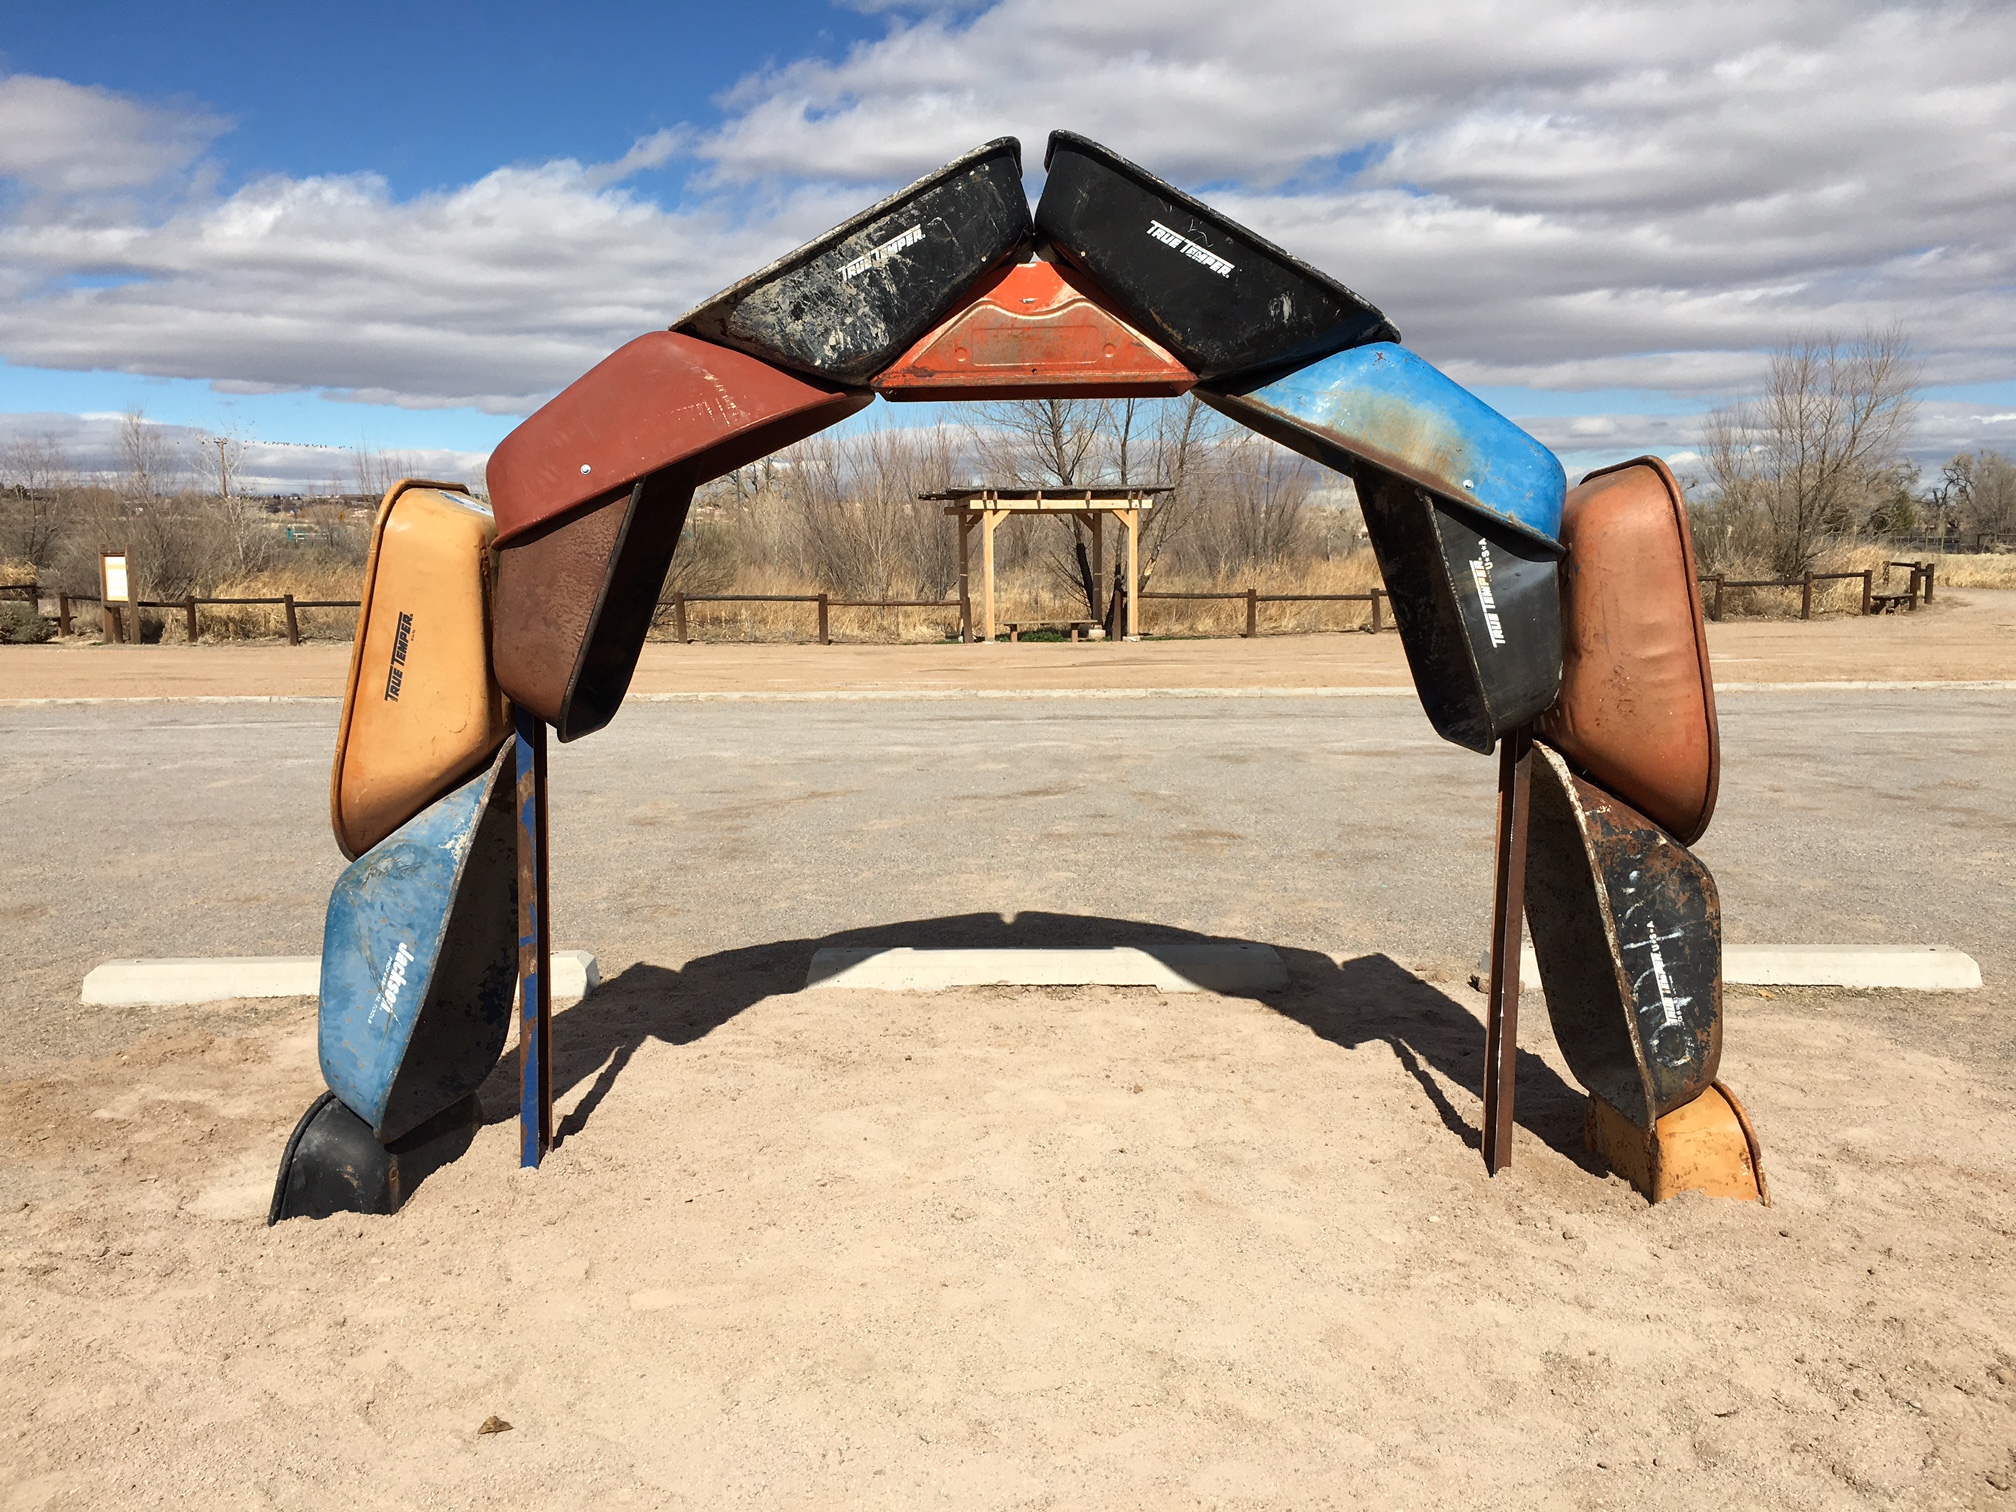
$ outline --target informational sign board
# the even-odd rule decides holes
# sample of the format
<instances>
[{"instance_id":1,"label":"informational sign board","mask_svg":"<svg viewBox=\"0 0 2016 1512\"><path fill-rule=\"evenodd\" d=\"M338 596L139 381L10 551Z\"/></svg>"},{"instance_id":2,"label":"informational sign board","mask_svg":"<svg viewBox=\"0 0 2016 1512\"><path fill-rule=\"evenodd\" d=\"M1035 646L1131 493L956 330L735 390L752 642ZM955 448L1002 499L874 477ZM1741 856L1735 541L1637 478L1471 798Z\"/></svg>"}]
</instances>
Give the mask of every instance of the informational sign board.
<instances>
[{"instance_id":1,"label":"informational sign board","mask_svg":"<svg viewBox=\"0 0 2016 1512\"><path fill-rule=\"evenodd\" d=\"M101 590L104 603L126 603L131 601L129 586L126 553L101 553Z\"/></svg>"}]
</instances>

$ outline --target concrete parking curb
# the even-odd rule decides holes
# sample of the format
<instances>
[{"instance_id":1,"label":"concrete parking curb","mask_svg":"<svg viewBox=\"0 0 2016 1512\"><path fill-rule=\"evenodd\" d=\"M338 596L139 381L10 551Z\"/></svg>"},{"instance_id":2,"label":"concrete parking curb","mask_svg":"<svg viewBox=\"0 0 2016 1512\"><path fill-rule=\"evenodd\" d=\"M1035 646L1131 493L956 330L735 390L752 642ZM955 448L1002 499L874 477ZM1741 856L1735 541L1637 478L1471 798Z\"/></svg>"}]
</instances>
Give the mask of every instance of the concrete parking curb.
<instances>
[{"instance_id":1,"label":"concrete parking curb","mask_svg":"<svg viewBox=\"0 0 2016 1512\"><path fill-rule=\"evenodd\" d=\"M197 1004L243 998L314 997L319 993L320 957L129 958L104 962L85 976L80 1000L89 1006L164 1006ZM596 956L584 950L553 952L553 995L556 1000L579 999L601 983Z\"/></svg>"},{"instance_id":2,"label":"concrete parking curb","mask_svg":"<svg viewBox=\"0 0 2016 1512\"><path fill-rule=\"evenodd\" d=\"M1971 956L1949 947L1925 945L1829 945L1741 944L1723 946L1722 973L1725 984L1765 986L1816 986L1933 991L1973 990L1983 986L1979 965ZM1538 988L1542 985L1532 945L1522 951L1521 987ZM1480 979L1488 978L1490 959L1488 950L1477 967Z\"/></svg>"},{"instance_id":3,"label":"concrete parking curb","mask_svg":"<svg viewBox=\"0 0 2016 1512\"><path fill-rule=\"evenodd\" d=\"M805 983L806 990L834 988L926 992L973 986L1146 986L1169 992L1258 993L1286 987L1287 971L1278 953L1270 946L1234 942L1069 949L1015 948L969 949L892 947L826 947L815 952Z\"/></svg>"}]
</instances>

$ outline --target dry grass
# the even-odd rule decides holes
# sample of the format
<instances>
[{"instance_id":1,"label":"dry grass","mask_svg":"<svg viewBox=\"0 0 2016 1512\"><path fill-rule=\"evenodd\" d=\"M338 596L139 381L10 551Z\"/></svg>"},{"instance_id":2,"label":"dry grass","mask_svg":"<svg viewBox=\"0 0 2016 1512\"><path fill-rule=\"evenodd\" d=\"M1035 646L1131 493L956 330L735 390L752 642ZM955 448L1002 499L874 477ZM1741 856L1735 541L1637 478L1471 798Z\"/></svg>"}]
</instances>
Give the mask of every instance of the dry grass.
<instances>
[{"instance_id":1,"label":"dry grass","mask_svg":"<svg viewBox=\"0 0 2016 1512\"><path fill-rule=\"evenodd\" d=\"M1823 554L1814 567L1816 574L1870 572L1875 594L1906 592L1910 579L1909 568L1888 564L1920 559L1936 564L1935 587L2016 588L2016 554L1999 554L1923 556L1879 543L1840 547ZM1800 586L1795 582L1792 586L1757 589L1724 589L1721 615L1723 619L1797 619L1800 606ZM1862 585L1858 578L1814 583L1813 617L1860 614ZM1764 579L1773 575L1759 563L1737 561L1724 569L1730 579ZM1703 590L1712 600L1713 586Z\"/></svg>"},{"instance_id":2,"label":"dry grass","mask_svg":"<svg viewBox=\"0 0 2016 1512\"><path fill-rule=\"evenodd\" d=\"M332 566L290 566L221 582L207 597L277 598L289 594L305 600L356 600L361 592L361 574L354 567ZM199 637L204 643L273 640L285 637L285 614L281 605L198 606ZM303 640L348 641L355 633L356 611L347 609L297 609L297 622ZM160 624L163 644L186 643L185 616L177 610L147 610L149 624Z\"/></svg>"},{"instance_id":3,"label":"dry grass","mask_svg":"<svg viewBox=\"0 0 2016 1512\"><path fill-rule=\"evenodd\" d=\"M1962 588L2016 588L2016 552L1972 555L1953 555L1937 558L1936 586Z\"/></svg>"},{"instance_id":4,"label":"dry grass","mask_svg":"<svg viewBox=\"0 0 2016 1512\"><path fill-rule=\"evenodd\" d=\"M1903 592L1909 581L1909 569L1885 567L1888 559L1903 559L1895 550L1878 545L1857 545L1834 548L1815 561L1815 575L1871 572L1874 593ZM1797 619L1800 613L1801 585L1797 580L1787 586L1722 590L1720 618L1725 619ZM1812 617L1860 615L1863 584L1859 577L1813 584ZM1726 565L1722 573L1730 580L1762 580L1776 577L1762 562L1737 560ZM1710 583L1703 590L1706 601L1713 605L1714 587Z\"/></svg>"}]
</instances>

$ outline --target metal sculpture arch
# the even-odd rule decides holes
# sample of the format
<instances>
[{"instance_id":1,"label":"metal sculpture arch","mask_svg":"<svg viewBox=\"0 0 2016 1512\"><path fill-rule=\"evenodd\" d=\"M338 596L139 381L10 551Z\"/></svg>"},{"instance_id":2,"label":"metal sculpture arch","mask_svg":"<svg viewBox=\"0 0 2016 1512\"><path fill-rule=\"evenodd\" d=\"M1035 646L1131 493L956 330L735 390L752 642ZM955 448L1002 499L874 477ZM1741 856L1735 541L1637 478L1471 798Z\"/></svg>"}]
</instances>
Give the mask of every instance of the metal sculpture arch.
<instances>
[{"instance_id":1,"label":"metal sculpture arch","mask_svg":"<svg viewBox=\"0 0 2016 1512\"><path fill-rule=\"evenodd\" d=\"M332 822L350 866L332 893L323 947L319 1055L329 1090L306 1113L283 1155L272 1216L395 1210L424 1173L468 1146L476 1091L502 1055L515 999L521 1019L523 1163L536 1166L551 1142L544 732L569 742L602 728L620 708L696 487L885 399L1186 394L1354 479L1423 709L1445 739L1500 758L1499 834L1485 1089L1484 1159L1494 1173L1510 1159L1522 915L1530 924L1554 1034L1589 1096L1589 1145L1655 1201L1685 1188L1764 1199L1756 1142L1739 1103L1716 1079L1721 1045L1720 918L1713 878L1689 849L1712 817L1720 767L1713 689L1681 493L1663 464L1649 457L1589 476L1573 491L1550 451L1409 350L1382 312L1348 288L1098 144L1060 131L1048 142L1045 190L1031 213L1014 139L986 143L609 356L510 433L489 461L490 512L453 485L401 482L380 505L332 781Z\"/></svg>"}]
</instances>

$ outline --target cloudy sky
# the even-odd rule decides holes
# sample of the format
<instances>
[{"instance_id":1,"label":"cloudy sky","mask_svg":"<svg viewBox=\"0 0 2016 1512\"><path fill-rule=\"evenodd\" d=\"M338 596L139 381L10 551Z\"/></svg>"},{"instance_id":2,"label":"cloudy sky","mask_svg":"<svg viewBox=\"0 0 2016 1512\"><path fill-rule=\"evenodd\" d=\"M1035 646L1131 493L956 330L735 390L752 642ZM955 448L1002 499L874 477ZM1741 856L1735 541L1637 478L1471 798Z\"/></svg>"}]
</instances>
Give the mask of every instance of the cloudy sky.
<instances>
[{"instance_id":1,"label":"cloudy sky","mask_svg":"<svg viewBox=\"0 0 2016 1512\"><path fill-rule=\"evenodd\" d=\"M1561 450L1572 471L1646 450L1684 454L1704 409L1755 384L1769 346L1798 331L1901 322L1921 358L1928 391L1916 449L1929 461L1976 443L2016 448L2016 6L1424 0L1397 6L1341 6L1334 0L997 0L996 4L384 5L81 4L9 7L0 34L0 429L57 428L85 449L120 410L255 438L269 476L288 474L292 446L433 451L473 464L524 414L614 347L959 151L1001 133L1022 138L1033 199L1050 128L1084 131L1210 200L1380 303L1414 347ZM303 451L303 478L329 470Z\"/></svg>"}]
</instances>

